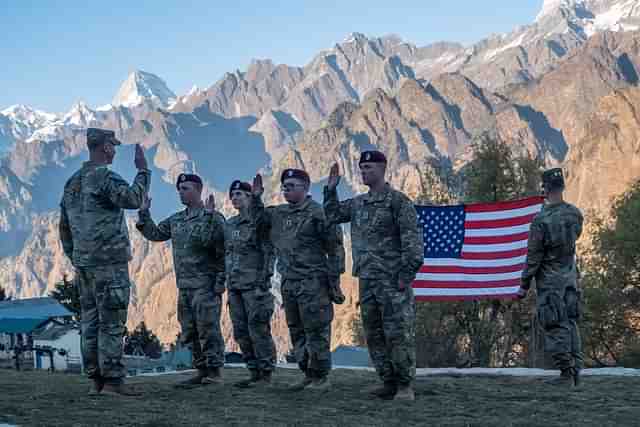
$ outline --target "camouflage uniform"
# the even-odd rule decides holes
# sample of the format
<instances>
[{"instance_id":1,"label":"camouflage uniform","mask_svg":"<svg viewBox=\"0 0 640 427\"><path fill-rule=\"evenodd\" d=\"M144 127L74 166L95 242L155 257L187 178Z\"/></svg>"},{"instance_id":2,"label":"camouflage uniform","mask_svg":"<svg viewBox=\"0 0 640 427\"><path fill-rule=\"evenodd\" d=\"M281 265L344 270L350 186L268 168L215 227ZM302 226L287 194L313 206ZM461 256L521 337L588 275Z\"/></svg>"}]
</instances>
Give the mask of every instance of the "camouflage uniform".
<instances>
[{"instance_id":1,"label":"camouflage uniform","mask_svg":"<svg viewBox=\"0 0 640 427\"><path fill-rule=\"evenodd\" d=\"M353 276L359 278L360 301L361 315L371 358L378 373L385 382L406 385L411 384L415 376L415 301L411 283L423 262L423 237L417 223L417 213L412 203L405 195L386 184L385 190L379 194L367 193L339 203L336 189L324 188L324 207L328 220L334 223L351 222L353 261ZM407 285L403 292L397 288L399 278Z\"/></svg>"},{"instance_id":2,"label":"camouflage uniform","mask_svg":"<svg viewBox=\"0 0 640 427\"><path fill-rule=\"evenodd\" d=\"M140 207L150 181L150 171L145 169L138 172L131 187L124 179L104 165L99 165L89 161L66 182L61 204L60 235L63 248L76 270L75 280L80 294L82 329L82 351L85 369L90 378L116 384L121 383L127 371L122 363L123 342L131 284L127 264L131 258L131 249L123 209L136 209Z\"/></svg>"},{"instance_id":3,"label":"camouflage uniform","mask_svg":"<svg viewBox=\"0 0 640 427\"><path fill-rule=\"evenodd\" d=\"M275 347L271 333L271 319L274 309L274 299L271 290L271 279L275 259L274 252L268 233L268 228L257 223L247 214L241 214L228 219L225 230L227 286L229 290L229 298L230 314L233 326L234 339L239 344L248 369L259 372L273 371L275 362Z\"/></svg>"},{"instance_id":4,"label":"camouflage uniform","mask_svg":"<svg viewBox=\"0 0 640 427\"><path fill-rule=\"evenodd\" d=\"M181 341L192 348L193 366L198 369L218 368L224 365L224 341L220 330L221 296L225 289L224 250L224 217L217 212L211 213L201 207L186 209L176 213L156 225L153 221L148 210L140 210L137 227L146 239L153 241L166 241L171 239L178 294L178 320L182 328Z\"/></svg>"},{"instance_id":5,"label":"camouflage uniform","mask_svg":"<svg viewBox=\"0 0 640 427\"><path fill-rule=\"evenodd\" d=\"M571 369L580 370L583 365L581 342L577 322L579 315L579 292L577 284L578 276L575 259L575 244L582 231L583 217L580 211L573 205L564 202L556 204L547 204L534 219L530 229L526 267L522 276L522 287L528 290L532 279L535 279L537 292L537 315L540 323L544 330L544 350L551 353L555 366L563 372Z\"/></svg>"},{"instance_id":6,"label":"camouflage uniform","mask_svg":"<svg viewBox=\"0 0 640 427\"><path fill-rule=\"evenodd\" d=\"M254 197L252 204L253 216L271 228L271 238L275 248L282 284L281 288L287 321L296 359L301 370L310 378L326 378L331 368L330 340L331 336L331 324L334 314L332 302L331 287L339 282L339 277L344 271L344 251L341 232L327 222L321 205L307 196L306 200L297 205L285 204L264 209L260 198Z\"/></svg>"}]
</instances>

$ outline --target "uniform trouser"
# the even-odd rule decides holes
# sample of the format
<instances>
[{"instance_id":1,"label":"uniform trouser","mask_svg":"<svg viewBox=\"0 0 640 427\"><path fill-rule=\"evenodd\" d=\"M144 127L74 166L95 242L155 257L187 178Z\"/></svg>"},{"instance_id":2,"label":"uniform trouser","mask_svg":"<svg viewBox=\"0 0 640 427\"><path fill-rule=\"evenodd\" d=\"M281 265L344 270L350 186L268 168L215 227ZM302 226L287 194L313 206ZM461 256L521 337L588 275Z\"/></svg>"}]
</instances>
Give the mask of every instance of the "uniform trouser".
<instances>
[{"instance_id":1,"label":"uniform trouser","mask_svg":"<svg viewBox=\"0 0 640 427\"><path fill-rule=\"evenodd\" d=\"M378 374L383 381L404 385L411 384L415 377L415 325L416 313L413 289L408 285L403 292L399 290L397 280L385 279L360 279L360 303L361 315L370 357Z\"/></svg>"},{"instance_id":2,"label":"uniform trouser","mask_svg":"<svg viewBox=\"0 0 640 427\"><path fill-rule=\"evenodd\" d=\"M282 293L287 323L297 363L301 370L309 376L316 377L325 377L331 369L331 355L330 351L331 325L334 315L333 306L329 299L328 292L328 278L319 276L299 280L285 279L282 285Z\"/></svg>"},{"instance_id":3,"label":"uniform trouser","mask_svg":"<svg viewBox=\"0 0 640 427\"><path fill-rule=\"evenodd\" d=\"M96 379L101 378L110 383L119 383L126 375L126 369L122 362L123 348L123 340L129 302L131 284L127 263L103 266L89 267L81 267L76 269L76 284L79 290L81 309L81 345L84 366L89 378Z\"/></svg>"},{"instance_id":4,"label":"uniform trouser","mask_svg":"<svg viewBox=\"0 0 640 427\"><path fill-rule=\"evenodd\" d=\"M577 322L579 317L579 305L578 296L575 288L570 287L561 291L553 290L538 290L537 313L539 321L544 331L544 345L545 351L551 354L556 369L565 370L570 368L583 369L583 355L580 335Z\"/></svg>"},{"instance_id":5,"label":"uniform trouser","mask_svg":"<svg viewBox=\"0 0 640 427\"><path fill-rule=\"evenodd\" d=\"M272 371L275 364L275 346L271 332L271 319L274 309L274 298L270 290L264 290L257 285L254 289L229 291L228 300L233 328L234 338L241 350L248 369L262 371Z\"/></svg>"},{"instance_id":6,"label":"uniform trouser","mask_svg":"<svg viewBox=\"0 0 640 427\"><path fill-rule=\"evenodd\" d=\"M221 295L215 294L211 285L198 288L179 288L178 301L178 320L181 326L181 339L184 344L191 348L192 354L193 366L198 369L216 368L224 365L224 342L220 328L221 304Z\"/></svg>"}]
</instances>

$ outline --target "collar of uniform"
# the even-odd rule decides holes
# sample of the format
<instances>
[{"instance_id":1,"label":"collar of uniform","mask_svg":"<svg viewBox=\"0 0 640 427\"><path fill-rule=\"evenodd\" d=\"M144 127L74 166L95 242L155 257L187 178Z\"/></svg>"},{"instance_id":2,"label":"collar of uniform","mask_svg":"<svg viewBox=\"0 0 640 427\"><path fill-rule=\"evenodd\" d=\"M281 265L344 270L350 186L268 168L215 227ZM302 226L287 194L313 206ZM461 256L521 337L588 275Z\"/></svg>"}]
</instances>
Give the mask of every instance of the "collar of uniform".
<instances>
[{"instance_id":1,"label":"collar of uniform","mask_svg":"<svg viewBox=\"0 0 640 427\"><path fill-rule=\"evenodd\" d=\"M98 164L90 160L83 162L82 167L85 168L95 168L104 167L108 168L110 166L106 164Z\"/></svg>"},{"instance_id":2,"label":"collar of uniform","mask_svg":"<svg viewBox=\"0 0 640 427\"><path fill-rule=\"evenodd\" d=\"M204 207L196 207L194 208L188 208L184 210L185 215L186 219L189 219L200 216L204 211Z\"/></svg>"},{"instance_id":3,"label":"collar of uniform","mask_svg":"<svg viewBox=\"0 0 640 427\"><path fill-rule=\"evenodd\" d=\"M383 191L378 193L374 193L370 191L365 194L364 202L375 202L380 201L386 199L387 195L391 190L391 186L387 183L386 182Z\"/></svg>"},{"instance_id":4,"label":"collar of uniform","mask_svg":"<svg viewBox=\"0 0 640 427\"><path fill-rule=\"evenodd\" d=\"M301 211L306 209L312 200L311 196L307 195L304 201L298 205L294 205L288 204L288 208L290 212L296 212Z\"/></svg>"}]
</instances>

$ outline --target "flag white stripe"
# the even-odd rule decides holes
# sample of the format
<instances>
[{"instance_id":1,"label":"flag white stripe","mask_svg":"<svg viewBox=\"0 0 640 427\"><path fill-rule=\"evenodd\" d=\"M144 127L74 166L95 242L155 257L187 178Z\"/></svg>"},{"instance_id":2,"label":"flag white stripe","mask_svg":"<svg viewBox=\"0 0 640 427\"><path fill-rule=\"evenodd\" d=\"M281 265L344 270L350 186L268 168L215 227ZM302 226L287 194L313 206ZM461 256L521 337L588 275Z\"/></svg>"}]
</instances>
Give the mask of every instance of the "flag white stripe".
<instances>
[{"instance_id":1,"label":"flag white stripe","mask_svg":"<svg viewBox=\"0 0 640 427\"><path fill-rule=\"evenodd\" d=\"M503 236L528 232L530 228L530 224L524 224L522 225L515 226L496 228L468 229L465 229L464 233L465 237L476 237L499 236Z\"/></svg>"},{"instance_id":2,"label":"flag white stripe","mask_svg":"<svg viewBox=\"0 0 640 427\"><path fill-rule=\"evenodd\" d=\"M542 204L536 204L528 207L508 210L487 212L472 212L466 213L465 219L468 221L494 220L503 219L508 219L520 217L536 213L540 211Z\"/></svg>"},{"instance_id":3,"label":"flag white stripe","mask_svg":"<svg viewBox=\"0 0 640 427\"><path fill-rule=\"evenodd\" d=\"M509 287L487 288L414 288L415 296L472 296L491 295L514 294L518 292L520 286L507 286Z\"/></svg>"},{"instance_id":4,"label":"flag white stripe","mask_svg":"<svg viewBox=\"0 0 640 427\"><path fill-rule=\"evenodd\" d=\"M470 267L496 267L516 265L524 263L527 257L523 255L518 257L506 258L491 260L472 260L452 258L425 258L423 265L428 266L447 266Z\"/></svg>"},{"instance_id":5,"label":"flag white stripe","mask_svg":"<svg viewBox=\"0 0 640 427\"><path fill-rule=\"evenodd\" d=\"M493 252L499 252L527 248L528 242L527 240L521 240L519 241L506 243L488 244L464 244L462 247L462 252L486 253Z\"/></svg>"},{"instance_id":6,"label":"flag white stripe","mask_svg":"<svg viewBox=\"0 0 640 427\"><path fill-rule=\"evenodd\" d=\"M416 276L416 280L422 281L455 282L480 282L497 281L514 279L518 279L521 277L522 271L515 271L515 272L488 274L476 274L454 273L418 273Z\"/></svg>"}]
</instances>

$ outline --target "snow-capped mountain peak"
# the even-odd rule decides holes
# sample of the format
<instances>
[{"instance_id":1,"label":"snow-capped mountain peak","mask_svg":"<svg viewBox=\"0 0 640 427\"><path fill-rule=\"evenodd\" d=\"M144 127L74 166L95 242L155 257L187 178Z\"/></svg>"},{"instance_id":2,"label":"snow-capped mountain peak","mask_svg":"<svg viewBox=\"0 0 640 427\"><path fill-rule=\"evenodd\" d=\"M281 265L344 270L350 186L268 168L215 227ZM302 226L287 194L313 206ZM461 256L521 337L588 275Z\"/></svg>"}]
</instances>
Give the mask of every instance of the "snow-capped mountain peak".
<instances>
[{"instance_id":1,"label":"snow-capped mountain peak","mask_svg":"<svg viewBox=\"0 0 640 427\"><path fill-rule=\"evenodd\" d=\"M165 108L171 104L176 100L176 96L174 92L170 90L164 81L159 77L153 74L138 70L130 74L120 87L112 102L112 106L121 106L130 107L138 105L146 101L150 101L155 105L159 107Z\"/></svg>"},{"instance_id":2,"label":"snow-capped mountain peak","mask_svg":"<svg viewBox=\"0 0 640 427\"><path fill-rule=\"evenodd\" d=\"M0 113L1 114L8 117L12 120L22 122L22 123L36 127L41 126L49 122L56 121L59 117L55 114L44 112L21 104L17 104L3 110Z\"/></svg>"}]
</instances>

